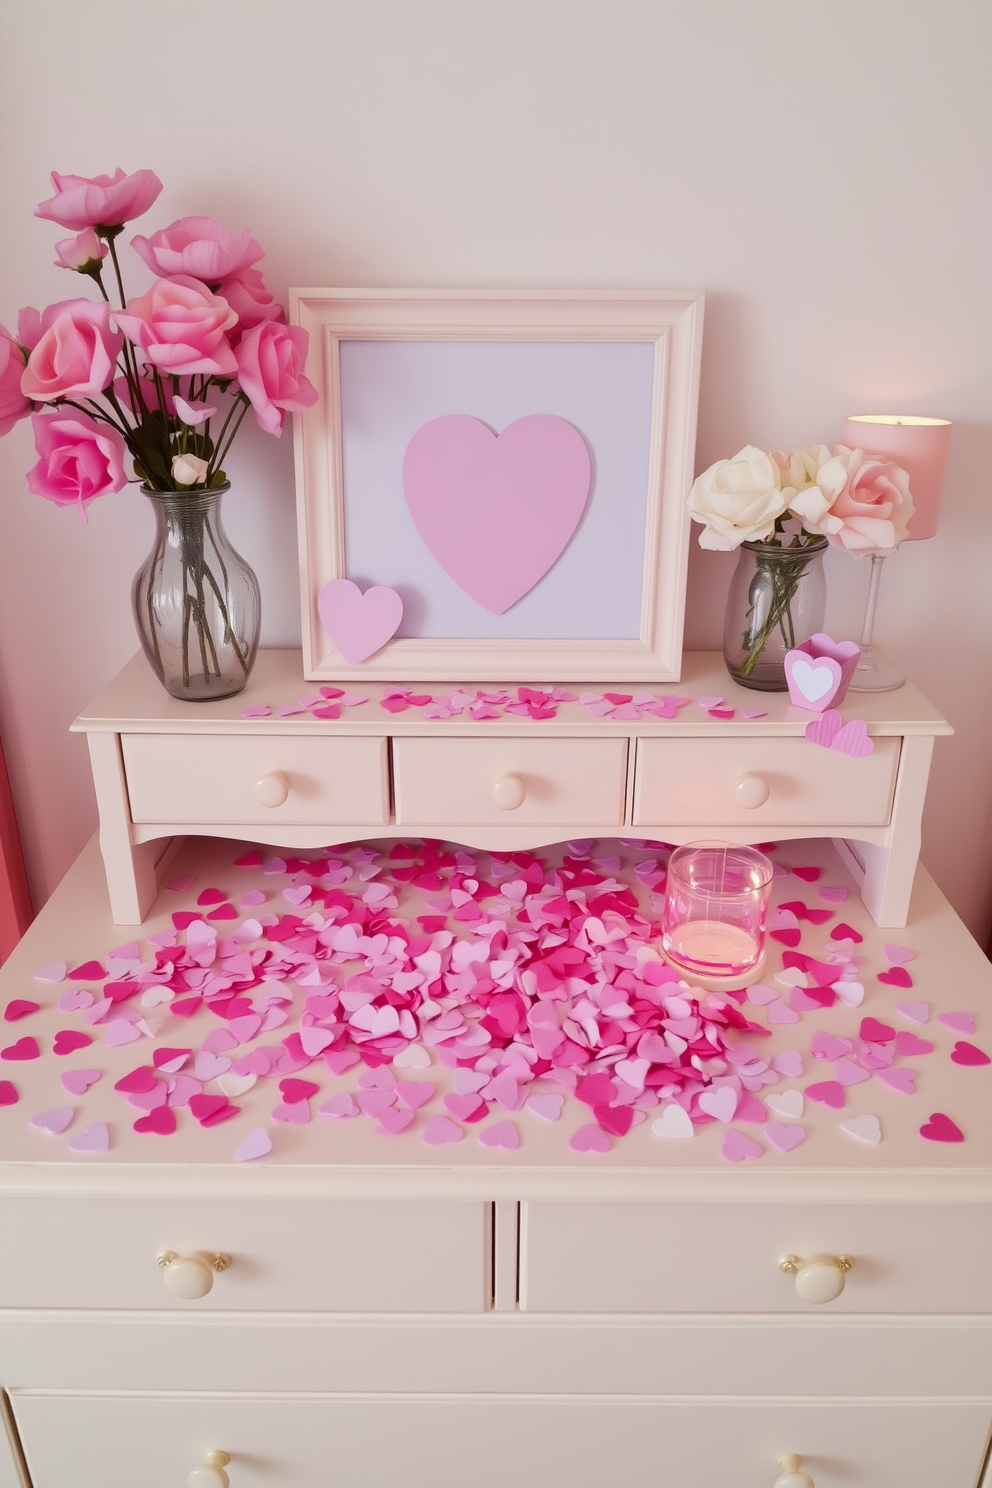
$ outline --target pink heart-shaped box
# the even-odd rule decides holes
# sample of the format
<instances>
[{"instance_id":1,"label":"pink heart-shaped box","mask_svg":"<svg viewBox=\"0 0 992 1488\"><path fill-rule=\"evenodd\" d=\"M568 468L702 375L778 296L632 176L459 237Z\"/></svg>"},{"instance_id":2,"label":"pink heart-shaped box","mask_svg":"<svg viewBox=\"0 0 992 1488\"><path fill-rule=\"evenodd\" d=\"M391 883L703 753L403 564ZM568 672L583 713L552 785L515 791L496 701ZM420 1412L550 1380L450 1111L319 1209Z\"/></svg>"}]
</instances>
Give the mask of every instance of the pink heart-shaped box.
<instances>
[{"instance_id":1,"label":"pink heart-shaped box","mask_svg":"<svg viewBox=\"0 0 992 1488\"><path fill-rule=\"evenodd\" d=\"M785 667L791 702L796 706L819 713L840 703L845 697L861 654L861 647L853 642L836 642L824 633L817 633L786 654Z\"/></svg>"}]
</instances>

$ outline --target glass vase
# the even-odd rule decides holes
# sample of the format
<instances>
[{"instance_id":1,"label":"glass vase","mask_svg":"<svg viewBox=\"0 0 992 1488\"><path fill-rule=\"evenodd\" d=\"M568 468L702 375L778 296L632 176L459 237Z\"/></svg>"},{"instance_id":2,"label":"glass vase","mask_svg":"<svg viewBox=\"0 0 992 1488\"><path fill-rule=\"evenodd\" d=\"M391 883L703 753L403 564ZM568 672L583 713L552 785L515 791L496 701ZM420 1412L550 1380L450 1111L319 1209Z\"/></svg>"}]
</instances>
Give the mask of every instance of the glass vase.
<instances>
[{"instance_id":1,"label":"glass vase","mask_svg":"<svg viewBox=\"0 0 992 1488\"><path fill-rule=\"evenodd\" d=\"M245 687L257 654L260 623L260 593L255 573L228 541L221 521L221 500L230 485L185 491L159 491L142 484L141 491L152 503L157 524L153 549L132 583L132 608L142 648L163 686L173 697L190 701L209 701L236 694Z\"/></svg>"},{"instance_id":2,"label":"glass vase","mask_svg":"<svg viewBox=\"0 0 992 1488\"><path fill-rule=\"evenodd\" d=\"M787 652L823 628L826 594L822 557L828 546L826 538L817 538L805 546L777 546L758 541L742 543L728 598L723 645L725 662L733 679L745 687L768 691L787 691L784 661Z\"/></svg>"}]
</instances>

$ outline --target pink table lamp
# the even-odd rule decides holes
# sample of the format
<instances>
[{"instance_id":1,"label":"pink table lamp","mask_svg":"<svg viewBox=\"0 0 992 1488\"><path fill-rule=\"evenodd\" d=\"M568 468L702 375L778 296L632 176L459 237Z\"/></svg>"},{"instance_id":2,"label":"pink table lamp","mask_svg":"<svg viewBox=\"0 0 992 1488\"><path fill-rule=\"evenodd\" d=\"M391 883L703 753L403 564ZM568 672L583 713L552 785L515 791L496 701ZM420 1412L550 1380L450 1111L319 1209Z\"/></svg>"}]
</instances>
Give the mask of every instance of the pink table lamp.
<instances>
[{"instance_id":1,"label":"pink table lamp","mask_svg":"<svg viewBox=\"0 0 992 1488\"><path fill-rule=\"evenodd\" d=\"M846 418L843 444L893 461L907 471L915 509L906 534L910 540L931 538L936 532L952 428L950 421L936 418L896 414L862 414ZM894 550L872 554L869 586L861 637L862 654L850 686L853 691L879 691L896 689L906 681L905 673L874 650L873 634L882 563Z\"/></svg>"}]
</instances>

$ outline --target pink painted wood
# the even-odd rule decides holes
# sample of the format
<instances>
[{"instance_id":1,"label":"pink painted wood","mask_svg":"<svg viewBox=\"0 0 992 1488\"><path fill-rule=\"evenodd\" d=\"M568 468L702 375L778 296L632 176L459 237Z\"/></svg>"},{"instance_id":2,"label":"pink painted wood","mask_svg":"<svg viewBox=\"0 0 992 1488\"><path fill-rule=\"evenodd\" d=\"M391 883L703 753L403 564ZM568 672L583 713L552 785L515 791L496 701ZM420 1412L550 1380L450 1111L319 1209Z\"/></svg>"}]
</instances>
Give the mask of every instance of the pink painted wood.
<instances>
[{"instance_id":1,"label":"pink painted wood","mask_svg":"<svg viewBox=\"0 0 992 1488\"><path fill-rule=\"evenodd\" d=\"M34 916L5 760L0 744L0 961L5 960L30 924Z\"/></svg>"}]
</instances>

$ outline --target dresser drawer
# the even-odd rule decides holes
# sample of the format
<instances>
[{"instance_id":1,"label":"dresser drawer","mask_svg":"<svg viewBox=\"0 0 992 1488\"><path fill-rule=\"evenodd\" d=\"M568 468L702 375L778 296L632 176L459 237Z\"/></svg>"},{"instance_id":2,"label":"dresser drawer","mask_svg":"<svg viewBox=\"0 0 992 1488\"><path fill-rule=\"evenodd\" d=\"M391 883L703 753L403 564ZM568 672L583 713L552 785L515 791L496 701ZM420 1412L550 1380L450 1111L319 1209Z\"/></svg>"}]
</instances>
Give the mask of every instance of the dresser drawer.
<instances>
[{"instance_id":1,"label":"dresser drawer","mask_svg":"<svg viewBox=\"0 0 992 1488\"><path fill-rule=\"evenodd\" d=\"M19 1196L0 1199L0 1308L91 1308L475 1313L487 1306L489 1211L484 1202L367 1200L195 1198ZM167 1250L182 1256L229 1254L232 1265L216 1276L209 1294L194 1301L180 1301L166 1289L156 1257Z\"/></svg>"},{"instance_id":2,"label":"dresser drawer","mask_svg":"<svg viewBox=\"0 0 992 1488\"><path fill-rule=\"evenodd\" d=\"M712 1400L673 1396L450 1395L348 1396L53 1393L13 1391L12 1402L34 1488L177 1488L212 1449L228 1452L231 1488L395 1488L398 1483L435 1488L506 1488L507 1483L599 1488L605 1483L698 1484L702 1488L769 1488L779 1471L777 1458L789 1452L801 1455L818 1488L975 1488L986 1444L991 1409L987 1400L767 1399L739 1396Z\"/></svg>"},{"instance_id":3,"label":"dresser drawer","mask_svg":"<svg viewBox=\"0 0 992 1488\"><path fill-rule=\"evenodd\" d=\"M135 823L228 823L239 826L255 822L380 824L388 821L386 739L372 737L280 736L272 734L235 736L124 734L122 740L131 818ZM257 784L265 777L276 781L275 796L279 796L278 775L285 777L286 799L271 806L272 792Z\"/></svg>"},{"instance_id":4,"label":"dresser drawer","mask_svg":"<svg viewBox=\"0 0 992 1488\"><path fill-rule=\"evenodd\" d=\"M561 825L566 836L573 827L614 827L623 824L628 739L529 739L491 736L484 738L397 738L392 742L396 819L398 823L460 825Z\"/></svg>"},{"instance_id":5,"label":"dresser drawer","mask_svg":"<svg viewBox=\"0 0 992 1488\"><path fill-rule=\"evenodd\" d=\"M902 740L890 737L874 739L874 753L860 760L797 738L754 737L656 739L642 738L637 741L633 823L646 826L717 825L763 826L884 825L889 821ZM748 807L738 798L737 785L743 776L759 776L769 791L763 805Z\"/></svg>"},{"instance_id":6,"label":"dresser drawer","mask_svg":"<svg viewBox=\"0 0 992 1488\"><path fill-rule=\"evenodd\" d=\"M988 1266L992 1207L985 1205L837 1205L600 1203L534 1202L522 1205L520 1301L527 1311L557 1313L699 1312L746 1313L992 1313L992 1267ZM841 1296L823 1305L800 1300L793 1277L779 1271L779 1260L789 1254L807 1260L820 1255L853 1257Z\"/></svg>"}]
</instances>

